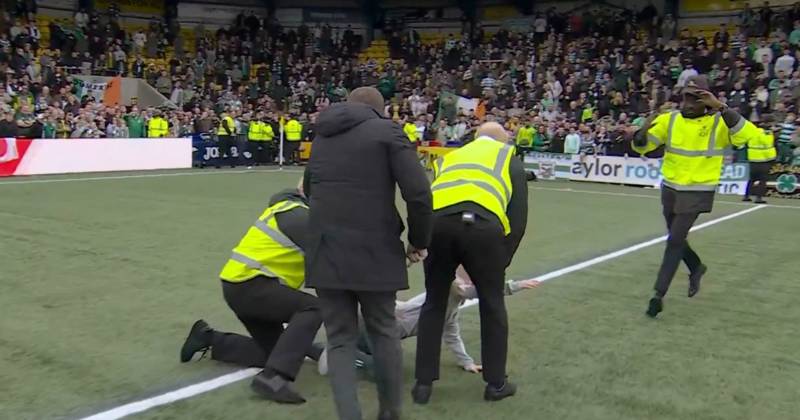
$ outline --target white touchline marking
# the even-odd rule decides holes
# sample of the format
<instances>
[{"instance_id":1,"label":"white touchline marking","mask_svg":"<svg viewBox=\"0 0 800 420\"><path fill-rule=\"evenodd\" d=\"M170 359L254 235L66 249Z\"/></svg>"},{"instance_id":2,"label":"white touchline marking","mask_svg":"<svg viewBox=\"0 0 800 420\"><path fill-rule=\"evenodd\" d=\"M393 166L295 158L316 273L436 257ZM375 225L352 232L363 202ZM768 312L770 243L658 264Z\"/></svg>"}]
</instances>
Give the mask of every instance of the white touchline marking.
<instances>
[{"instance_id":1,"label":"white touchline marking","mask_svg":"<svg viewBox=\"0 0 800 420\"><path fill-rule=\"evenodd\" d=\"M660 196L654 195L624 193L605 191L594 191L568 188L558 188L533 186L529 186L529 189L536 190L578 193L600 195L640 198L660 200ZM753 203L719 200L715 200L715 204L721 204L743 206L753 207ZM800 206L782 205L766 204L765 206L772 208L777 208L800 209Z\"/></svg>"},{"instance_id":2,"label":"white touchline marking","mask_svg":"<svg viewBox=\"0 0 800 420\"><path fill-rule=\"evenodd\" d=\"M64 178L52 179L42 179L15 181L6 181L0 182L0 185L20 185L27 184L50 183L70 182L93 181L114 180L144 178L158 178L163 177L186 176L214 175L223 174L238 174L249 173L272 172L281 172L298 173L303 172L292 169L261 169L239 170L224 170L209 169L202 171L167 173L126 175L117 175L93 177Z\"/></svg>"},{"instance_id":3,"label":"white touchline marking","mask_svg":"<svg viewBox=\"0 0 800 420\"><path fill-rule=\"evenodd\" d=\"M256 368L249 368L240 370L209 380L172 391L147 399L117 407L113 409L87 417L81 420L103 420L118 419L133 414L142 412L154 407L167 404L194 396L256 375L262 369Z\"/></svg>"},{"instance_id":4,"label":"white touchline marking","mask_svg":"<svg viewBox=\"0 0 800 420\"><path fill-rule=\"evenodd\" d=\"M256 368L240 370L206 381L135 402L129 403L79 420L114 420L145 411L149 409L192 397L256 375L261 370ZM542 282L554 279L576 271L581 270L606 261L620 257L659 243L665 241L668 236L665 235L637 244L557 270L533 278ZM693 227L690 231L697 231L747 214L765 208L765 205L760 205L708 221ZM464 302L464 308L476 305L479 302L475 299Z\"/></svg>"}]
</instances>

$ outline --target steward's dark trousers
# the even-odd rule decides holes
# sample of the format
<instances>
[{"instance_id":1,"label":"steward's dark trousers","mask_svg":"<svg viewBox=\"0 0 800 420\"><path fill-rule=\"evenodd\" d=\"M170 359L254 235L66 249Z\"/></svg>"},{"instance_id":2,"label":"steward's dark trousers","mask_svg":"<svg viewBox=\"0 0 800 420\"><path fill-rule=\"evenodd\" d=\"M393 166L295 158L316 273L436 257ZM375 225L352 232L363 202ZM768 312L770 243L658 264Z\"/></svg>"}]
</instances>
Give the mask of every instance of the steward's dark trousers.
<instances>
[{"instance_id":1,"label":"steward's dark trousers","mask_svg":"<svg viewBox=\"0 0 800 420\"><path fill-rule=\"evenodd\" d=\"M272 162L269 158L271 153L270 148L272 143L268 141L258 141L248 140L248 149L252 155L252 159L255 164L267 164Z\"/></svg>"},{"instance_id":2,"label":"steward's dark trousers","mask_svg":"<svg viewBox=\"0 0 800 420\"><path fill-rule=\"evenodd\" d=\"M748 182L745 194L746 197L750 197L751 195L755 195L759 199L763 197L766 194L769 171L774 161L768 162L750 162L750 179Z\"/></svg>"},{"instance_id":3,"label":"steward's dark trousers","mask_svg":"<svg viewBox=\"0 0 800 420\"><path fill-rule=\"evenodd\" d=\"M328 360L330 378L338 416L340 420L362 420L362 415L357 394L357 374L355 364L359 339L359 327L358 308L360 304L364 323L372 346L376 381L378 392L380 412L400 413L402 402L402 351L399 332L395 316L396 292L373 292L321 289L317 290L323 314L328 341Z\"/></svg>"},{"instance_id":4,"label":"steward's dark trousers","mask_svg":"<svg viewBox=\"0 0 800 420\"><path fill-rule=\"evenodd\" d=\"M224 334L215 334L211 353L214 359L250 366L265 359L264 367L272 370L291 380L295 379L303 363L305 357L310 351L313 341L322 321L317 298L311 295L280 284L278 279L261 276L242 283L232 283L223 281L223 292L226 302L244 325L262 353L258 352L252 342L247 342L243 336ZM283 327L283 323L288 323L287 328Z\"/></svg>"},{"instance_id":5,"label":"steward's dark trousers","mask_svg":"<svg viewBox=\"0 0 800 420\"><path fill-rule=\"evenodd\" d=\"M299 149L302 141L292 141L284 140L283 151L284 164L293 163L299 162Z\"/></svg>"},{"instance_id":6,"label":"steward's dark trousers","mask_svg":"<svg viewBox=\"0 0 800 420\"><path fill-rule=\"evenodd\" d=\"M681 260L685 263L691 273L695 272L701 264L700 258L689 244L687 238L690 230L702 211L691 211L676 213L674 209L681 207L680 203L675 202L681 198L675 199L674 191L664 188L662 192L663 215L668 229L668 237L661 265L654 288L658 296L663 297L667 292L673 278L676 273Z\"/></svg>"},{"instance_id":7,"label":"steward's dark trousers","mask_svg":"<svg viewBox=\"0 0 800 420\"><path fill-rule=\"evenodd\" d=\"M429 255L424 264L425 273L426 299L420 315L416 356L416 378L419 383L428 384L439 378L441 345L449 292L458 265L462 264L474 283L478 294L481 326L481 350L484 380L489 384L502 385L506 376L508 325L504 296L504 281L507 258L504 233L499 222L476 218L473 224L464 223L461 214L436 216Z\"/></svg>"},{"instance_id":8,"label":"steward's dark trousers","mask_svg":"<svg viewBox=\"0 0 800 420\"><path fill-rule=\"evenodd\" d=\"M215 330L212 337L211 356L213 360L234 364L245 367L259 367L263 368L266 364L268 356L259 344L251 337L234 333L217 331ZM324 344L316 343L307 352L306 356L315 361L318 361L324 348Z\"/></svg>"},{"instance_id":9,"label":"steward's dark trousers","mask_svg":"<svg viewBox=\"0 0 800 420\"><path fill-rule=\"evenodd\" d=\"M218 138L219 158L217 166L218 167L222 164L230 165L231 167L235 167L236 163L236 160L233 155L233 148L236 144L233 136L227 136L219 135Z\"/></svg>"}]
</instances>

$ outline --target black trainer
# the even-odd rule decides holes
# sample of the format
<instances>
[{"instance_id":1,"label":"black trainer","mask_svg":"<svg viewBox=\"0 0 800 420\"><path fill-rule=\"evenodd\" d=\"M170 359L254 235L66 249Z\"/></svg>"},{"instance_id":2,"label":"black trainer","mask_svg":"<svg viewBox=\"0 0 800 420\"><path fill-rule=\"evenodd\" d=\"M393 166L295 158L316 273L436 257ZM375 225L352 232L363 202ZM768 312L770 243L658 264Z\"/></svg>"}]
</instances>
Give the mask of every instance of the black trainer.
<instances>
[{"instance_id":1,"label":"black trainer","mask_svg":"<svg viewBox=\"0 0 800 420\"><path fill-rule=\"evenodd\" d=\"M758 204L767 204L767 201L764 200L760 198L756 199L755 203Z\"/></svg>"},{"instance_id":2,"label":"black trainer","mask_svg":"<svg viewBox=\"0 0 800 420\"><path fill-rule=\"evenodd\" d=\"M661 312L663 311L663 305L662 298L654 297L650 299L648 308L646 313L649 317L654 318Z\"/></svg>"},{"instance_id":3,"label":"black trainer","mask_svg":"<svg viewBox=\"0 0 800 420\"><path fill-rule=\"evenodd\" d=\"M742 199L743 202L750 202L753 200L748 196L747 196Z\"/></svg>"},{"instance_id":4,"label":"black trainer","mask_svg":"<svg viewBox=\"0 0 800 420\"><path fill-rule=\"evenodd\" d=\"M201 351L206 352L210 347L212 343L212 337L213 329L203 320L198 320L193 325L180 351L180 359L182 363L190 362L195 353Z\"/></svg>"},{"instance_id":5,"label":"black trainer","mask_svg":"<svg viewBox=\"0 0 800 420\"><path fill-rule=\"evenodd\" d=\"M498 388L488 384L485 389L484 396L484 400L489 401L499 401L504 399L515 395L517 391L517 386L514 384L506 381L502 387Z\"/></svg>"},{"instance_id":6,"label":"black trainer","mask_svg":"<svg viewBox=\"0 0 800 420\"><path fill-rule=\"evenodd\" d=\"M707 265L701 264L695 272L689 274L689 282L688 297L690 298L696 295L700 290L700 286L701 280L703 276L707 271Z\"/></svg>"},{"instance_id":7,"label":"black trainer","mask_svg":"<svg viewBox=\"0 0 800 420\"><path fill-rule=\"evenodd\" d=\"M427 385L421 384L417 382L412 389L412 392L411 392L414 403L422 405L426 404L429 402L432 392L432 385Z\"/></svg>"},{"instance_id":8,"label":"black trainer","mask_svg":"<svg viewBox=\"0 0 800 420\"><path fill-rule=\"evenodd\" d=\"M264 398L275 402L287 404L302 404L306 402L305 398L292 388L290 382L278 375L268 377L266 372L262 372L255 376L251 384L251 389L259 395Z\"/></svg>"}]
</instances>

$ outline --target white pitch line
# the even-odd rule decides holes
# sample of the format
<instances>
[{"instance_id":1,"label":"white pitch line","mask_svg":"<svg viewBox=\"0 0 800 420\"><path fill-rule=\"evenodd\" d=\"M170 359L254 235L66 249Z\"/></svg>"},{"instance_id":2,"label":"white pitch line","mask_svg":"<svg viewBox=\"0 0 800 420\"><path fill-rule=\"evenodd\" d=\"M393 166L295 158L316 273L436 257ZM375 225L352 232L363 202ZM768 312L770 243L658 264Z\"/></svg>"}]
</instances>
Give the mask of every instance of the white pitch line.
<instances>
[{"instance_id":1,"label":"white pitch line","mask_svg":"<svg viewBox=\"0 0 800 420\"><path fill-rule=\"evenodd\" d=\"M300 171L289 169L259 169L237 170L221 170L209 169L205 171L182 172L170 173L146 174L107 176L93 177L64 178L50 179L22 180L23 181L6 181L0 182L0 185L20 185L27 184L50 183L71 182L92 181L115 180L126 179L149 178L171 177L178 176L196 176L207 175L230 174L256 173L263 172L282 172L299 173Z\"/></svg>"},{"instance_id":2,"label":"white pitch line","mask_svg":"<svg viewBox=\"0 0 800 420\"><path fill-rule=\"evenodd\" d=\"M120 406L91 416L79 420L115 420L160 406L169 404L201 394L256 375L261 370L252 368L239 370L223 376L152 397ZM535 279L543 282L557 278L573 272L581 270L603 262L623 256L653 245L657 244L666 240L667 236L665 235L631 246L576 264L535 277ZM768 207L764 205L760 205L708 221L693 227L691 231L697 231L747 214ZM461 307L470 307L478 303L478 299L466 301Z\"/></svg>"},{"instance_id":3,"label":"white pitch line","mask_svg":"<svg viewBox=\"0 0 800 420\"><path fill-rule=\"evenodd\" d=\"M624 193L605 191L594 191L569 188L570 187L560 188L529 186L529 189L536 190L578 193L600 195L626 197L660 200L660 196L642 194ZM719 200L715 200L715 204L721 204L753 207L752 203ZM766 204L765 207L776 208L800 209L800 206Z\"/></svg>"},{"instance_id":4,"label":"white pitch line","mask_svg":"<svg viewBox=\"0 0 800 420\"><path fill-rule=\"evenodd\" d=\"M81 420L104 420L117 419L137 413L142 412L157 406L169 404L173 402L192 397L216 388L222 387L230 384L256 375L261 369L255 368L244 369L209 380L195 384L169 392L147 399L117 407L113 409L87 417Z\"/></svg>"}]
</instances>

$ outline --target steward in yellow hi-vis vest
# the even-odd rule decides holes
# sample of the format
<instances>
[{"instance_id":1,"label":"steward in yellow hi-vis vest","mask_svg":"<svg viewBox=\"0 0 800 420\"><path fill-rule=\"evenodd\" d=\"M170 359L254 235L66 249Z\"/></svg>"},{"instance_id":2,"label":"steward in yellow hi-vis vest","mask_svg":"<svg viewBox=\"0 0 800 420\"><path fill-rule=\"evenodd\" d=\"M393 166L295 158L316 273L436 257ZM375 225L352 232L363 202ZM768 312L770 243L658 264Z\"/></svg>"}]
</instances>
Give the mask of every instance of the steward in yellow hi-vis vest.
<instances>
[{"instance_id":1,"label":"steward in yellow hi-vis vest","mask_svg":"<svg viewBox=\"0 0 800 420\"><path fill-rule=\"evenodd\" d=\"M768 131L763 131L762 135L750 137L747 144L747 158L749 162L750 170L750 178L748 182L743 201L749 202L751 194L756 196L756 204L767 204L763 198L767 189L767 181L770 169L772 165L777 158L777 150L775 146L774 134Z\"/></svg>"},{"instance_id":2,"label":"steward in yellow hi-vis vest","mask_svg":"<svg viewBox=\"0 0 800 420\"><path fill-rule=\"evenodd\" d=\"M154 115L148 122L148 138L160 138L167 137L169 130L169 125L167 120L163 118L161 112L157 111Z\"/></svg>"},{"instance_id":3,"label":"steward in yellow hi-vis vest","mask_svg":"<svg viewBox=\"0 0 800 420\"><path fill-rule=\"evenodd\" d=\"M506 380L506 365L508 330L507 315L504 304L504 275L525 232L528 210L528 196L527 179L522 160L515 156L515 147L509 143L509 135L501 125L491 122L478 127L477 138L460 148L445 155L435 166L435 178L431 186L434 212L433 236L425 264L426 301L421 312L418 329L416 376L417 383L411 393L416 403L426 403L430 397L432 382L439 378L439 360L445 316L450 288L456 267L462 264L480 292L483 363L483 377L488 382L484 396L490 400L499 400L513 395L517 387Z\"/></svg>"},{"instance_id":4,"label":"steward in yellow hi-vis vest","mask_svg":"<svg viewBox=\"0 0 800 420\"><path fill-rule=\"evenodd\" d=\"M418 133L416 125L410 122L406 122L403 126L403 130L410 142L415 143L418 141Z\"/></svg>"},{"instance_id":5,"label":"steward in yellow hi-vis vest","mask_svg":"<svg viewBox=\"0 0 800 420\"><path fill-rule=\"evenodd\" d=\"M196 321L181 350L181 362L188 362L196 352L211 350L212 359L248 367L264 367L263 371L253 379L251 388L262 397L281 403L301 403L306 401L290 384L295 380L306 356L318 361L324 347L312 343L322 321L316 297L299 290L305 281L304 256L303 250L306 243L309 209L301 190L287 190L272 197L268 207L250 228L233 251L220 273L224 297L228 305L250 333L253 338L214 330L203 320Z\"/></svg>"},{"instance_id":6,"label":"steward in yellow hi-vis vest","mask_svg":"<svg viewBox=\"0 0 800 420\"><path fill-rule=\"evenodd\" d=\"M290 162L295 164L299 164L299 155L300 143L303 137L303 124L293 117L284 125L284 131L285 141L283 147L284 156L283 157L285 162Z\"/></svg>"},{"instance_id":7,"label":"steward in yellow hi-vis vest","mask_svg":"<svg viewBox=\"0 0 800 420\"><path fill-rule=\"evenodd\" d=\"M272 143L274 136L274 131L271 125L264 121L264 117L260 115L250 122L248 129L248 147L252 155L256 165L270 163L272 154Z\"/></svg>"},{"instance_id":8,"label":"steward in yellow hi-vis vest","mask_svg":"<svg viewBox=\"0 0 800 420\"><path fill-rule=\"evenodd\" d=\"M663 308L662 300L667 291L681 261L685 262L690 271L688 295L692 297L699 292L700 281L707 268L689 245L687 238L689 231L701 213L706 213L712 210L715 193L721 177L725 154L732 146L741 147L753 139L764 135L761 130L734 111L729 109L710 92L707 79L703 76L694 76L689 78L683 92L683 99L680 110L649 117L634 136L633 149L643 154L664 146L663 168L662 199L663 212L669 232L666 249L654 288L655 296L651 299L646 314L655 318Z\"/></svg>"},{"instance_id":9,"label":"steward in yellow hi-vis vest","mask_svg":"<svg viewBox=\"0 0 800 420\"><path fill-rule=\"evenodd\" d=\"M235 140L236 128L234 120L228 112L223 112L220 116L219 124L217 129L217 133L219 153L219 157L215 166L219 168L222 162L227 160L227 161L231 168L236 168L236 162L233 150L236 145Z\"/></svg>"}]
</instances>

